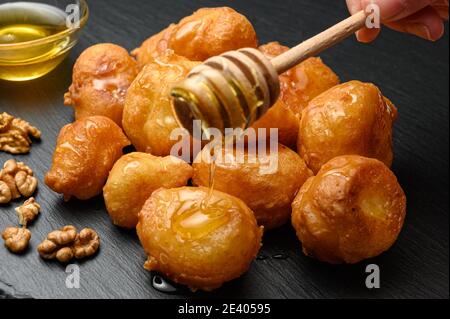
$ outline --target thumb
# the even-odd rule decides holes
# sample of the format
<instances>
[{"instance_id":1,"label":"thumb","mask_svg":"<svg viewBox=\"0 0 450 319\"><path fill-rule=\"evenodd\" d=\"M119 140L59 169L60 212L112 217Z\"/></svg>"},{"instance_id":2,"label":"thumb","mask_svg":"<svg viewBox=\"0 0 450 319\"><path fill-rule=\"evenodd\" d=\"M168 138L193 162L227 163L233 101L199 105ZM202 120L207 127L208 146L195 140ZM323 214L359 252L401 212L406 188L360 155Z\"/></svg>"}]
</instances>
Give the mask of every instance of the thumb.
<instances>
[{"instance_id":1,"label":"thumb","mask_svg":"<svg viewBox=\"0 0 450 319\"><path fill-rule=\"evenodd\" d=\"M371 4L375 4L379 6L381 15L381 20L384 22L393 21L401 19L411 15L432 4L433 0L360 0L361 7L364 8Z\"/></svg>"}]
</instances>

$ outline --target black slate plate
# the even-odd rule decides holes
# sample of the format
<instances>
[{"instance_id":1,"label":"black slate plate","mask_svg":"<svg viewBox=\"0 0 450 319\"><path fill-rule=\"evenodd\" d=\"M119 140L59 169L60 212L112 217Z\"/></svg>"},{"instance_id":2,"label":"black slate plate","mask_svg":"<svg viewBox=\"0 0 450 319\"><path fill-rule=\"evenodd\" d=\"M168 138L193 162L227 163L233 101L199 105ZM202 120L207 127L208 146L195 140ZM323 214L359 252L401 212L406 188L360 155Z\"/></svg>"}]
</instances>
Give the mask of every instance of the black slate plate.
<instances>
[{"instance_id":1,"label":"black slate plate","mask_svg":"<svg viewBox=\"0 0 450 319\"><path fill-rule=\"evenodd\" d=\"M395 129L395 162L393 168L405 190L408 198L408 213L405 226L398 241L392 249L378 258L351 266L331 266L305 257L290 225L266 234L261 253L269 258L255 261L250 271L241 278L227 284L212 293L193 293L182 291L177 294L164 294L151 287L151 275L141 268L145 257L134 232L122 230L112 225L106 213L101 197L86 202L72 201L65 204L60 196L50 191L42 182L44 174L48 170L58 131L65 124L73 120L72 109L63 106L63 94L70 84L71 69L76 58L86 47L98 42L115 42L131 50L148 36L202 6L229 5L246 15L253 23L262 43L277 40L287 45L292 45L317 33L347 16L345 1L311 0L289 0L281 1L259 0L220 1L161 0L144 1L90 0L91 18L80 42L66 61L52 73L41 79L24 83L0 82L0 111L9 112L32 122L44 132L42 142L35 144L30 155L18 156L33 168L41 182L37 198L43 207L41 216L31 227L33 235L30 249L22 256L13 255L0 246L0 296L47 298L181 298L185 297L276 298L334 298L351 297L412 298L449 298L449 221L448 166L449 144L448 89L449 83L448 34L436 44L386 30L376 42L370 45L360 45L352 38L321 55L322 59L341 76L342 81L357 79L376 83L399 108L400 116ZM91 226L101 234L102 246L98 256L80 264L81 288L67 289L65 283L67 275L64 267L57 263L41 261L36 252L36 246L49 231L66 224L72 224L78 227ZM381 289L368 290L365 285L365 266L371 263L379 264L381 272ZM17 224L14 208L21 203L15 202L8 206L0 208L0 229ZM284 253L288 259L276 259L271 256ZM1 153L0 163L11 156Z\"/></svg>"}]
</instances>

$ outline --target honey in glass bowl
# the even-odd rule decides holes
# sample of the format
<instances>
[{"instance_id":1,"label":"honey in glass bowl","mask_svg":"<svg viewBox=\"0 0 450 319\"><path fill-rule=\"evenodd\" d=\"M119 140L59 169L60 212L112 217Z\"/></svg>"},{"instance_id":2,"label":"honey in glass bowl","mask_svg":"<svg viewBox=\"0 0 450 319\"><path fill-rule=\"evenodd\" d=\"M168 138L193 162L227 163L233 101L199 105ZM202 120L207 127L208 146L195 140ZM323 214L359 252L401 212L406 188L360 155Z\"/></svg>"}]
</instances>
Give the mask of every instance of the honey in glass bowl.
<instances>
[{"instance_id":1,"label":"honey in glass bowl","mask_svg":"<svg viewBox=\"0 0 450 319\"><path fill-rule=\"evenodd\" d=\"M0 4L0 79L12 81L22 81L34 79L44 75L51 71L66 57L70 50L77 43L80 31L87 21L88 15L87 3L83 0L79 1L69 0L63 1L50 0L46 1L16 1Z\"/></svg>"}]
</instances>

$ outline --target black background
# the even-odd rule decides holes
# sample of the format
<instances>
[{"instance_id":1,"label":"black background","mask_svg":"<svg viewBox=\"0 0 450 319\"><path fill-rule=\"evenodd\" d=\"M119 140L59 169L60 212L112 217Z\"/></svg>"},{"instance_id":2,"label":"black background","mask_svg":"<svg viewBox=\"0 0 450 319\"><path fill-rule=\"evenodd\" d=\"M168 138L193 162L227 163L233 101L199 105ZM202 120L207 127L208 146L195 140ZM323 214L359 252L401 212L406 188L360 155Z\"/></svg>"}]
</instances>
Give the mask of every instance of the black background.
<instances>
[{"instance_id":1,"label":"black background","mask_svg":"<svg viewBox=\"0 0 450 319\"><path fill-rule=\"evenodd\" d=\"M101 197L86 202L72 201L64 203L61 197L48 189L43 182L43 176L49 168L56 137L60 128L73 120L73 110L63 105L63 94L70 84L73 63L82 50L95 43L110 42L119 44L130 50L138 46L144 39L200 7L228 5L247 16L255 27L261 43L276 40L291 46L319 32L347 16L345 1L313 0L287 0L281 1L259 0L220 1L166 0L97 0L89 1L91 17L80 41L66 61L50 74L40 79L23 83L0 82L0 109L30 121L43 131L42 142L35 144L30 155L16 157L31 165L40 181L37 197L42 206L42 214L30 228L33 234L29 250L22 256L13 255L0 245L0 296L48 298L176 298L180 297L235 298L414 298L449 298L449 219L448 166L449 144L448 89L449 83L448 36L436 43L430 43L420 39L386 30L375 43L368 45L359 44L352 38L322 54L322 58L345 81L356 79L375 83L398 106L400 116L395 128L395 160L393 168L408 197L408 211L405 226L395 246L380 257L351 266L331 266L305 257L290 225L266 234L261 252L270 258L255 261L247 274L211 293L192 293L183 291L176 294L163 294L151 287L151 275L142 268L145 257L134 232L122 230L112 225L108 217ZM101 251L94 259L80 263L81 289L67 289L65 268L59 264L40 260L35 248L48 232L65 224L72 224L80 228L88 226L98 230L102 240ZM365 266L374 262L381 268L381 289L369 290L365 287ZM14 207L20 205L20 200L0 209L0 229L17 223ZM276 259L271 256L282 253L287 254L287 259ZM2 152L0 163L11 157Z\"/></svg>"}]
</instances>

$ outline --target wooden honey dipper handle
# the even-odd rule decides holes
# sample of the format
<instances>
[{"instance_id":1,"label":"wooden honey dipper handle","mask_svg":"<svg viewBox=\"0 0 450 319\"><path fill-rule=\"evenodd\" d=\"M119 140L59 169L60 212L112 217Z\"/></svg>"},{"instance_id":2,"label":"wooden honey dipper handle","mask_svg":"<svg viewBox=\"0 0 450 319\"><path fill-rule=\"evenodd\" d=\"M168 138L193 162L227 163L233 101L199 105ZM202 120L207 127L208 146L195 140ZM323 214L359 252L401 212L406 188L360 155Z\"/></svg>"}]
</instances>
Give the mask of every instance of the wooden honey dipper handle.
<instances>
[{"instance_id":1,"label":"wooden honey dipper handle","mask_svg":"<svg viewBox=\"0 0 450 319\"><path fill-rule=\"evenodd\" d=\"M279 75L290 69L306 59L313 56L338 43L354 33L365 25L366 15L363 10L302 43L277 57L270 60L259 50L252 48L248 48L227 52L211 58L191 70L187 78L173 87L170 94L175 98L172 107L178 123L192 133L194 129L193 119L200 120L201 130L208 136L209 128L217 128L222 132L227 128L238 128L245 129L264 115L267 110L277 101L280 93Z\"/></svg>"},{"instance_id":2,"label":"wooden honey dipper handle","mask_svg":"<svg viewBox=\"0 0 450 319\"><path fill-rule=\"evenodd\" d=\"M278 73L280 75L306 59L317 55L323 51L333 46L353 34L364 26L366 22L366 15L364 11L360 11L330 28L311 38L292 48L288 51L272 59L271 62Z\"/></svg>"}]
</instances>

